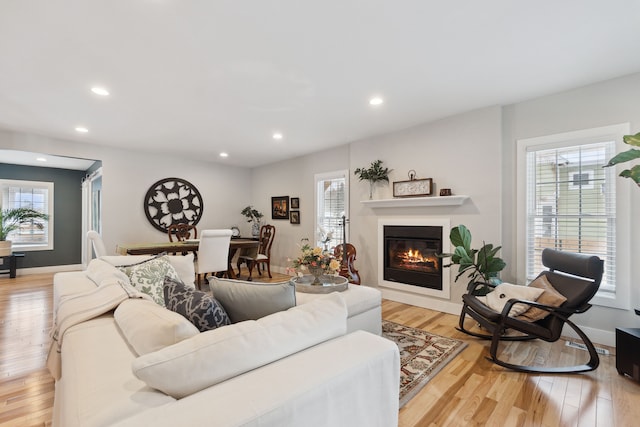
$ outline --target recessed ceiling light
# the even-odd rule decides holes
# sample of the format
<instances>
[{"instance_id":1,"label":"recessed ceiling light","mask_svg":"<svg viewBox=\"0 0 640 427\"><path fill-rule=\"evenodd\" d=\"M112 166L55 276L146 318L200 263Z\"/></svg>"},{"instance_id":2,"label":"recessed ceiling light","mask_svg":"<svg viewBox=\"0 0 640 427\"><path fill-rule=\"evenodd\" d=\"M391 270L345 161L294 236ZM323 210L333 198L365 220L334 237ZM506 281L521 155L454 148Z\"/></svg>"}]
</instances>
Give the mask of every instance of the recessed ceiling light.
<instances>
[{"instance_id":1,"label":"recessed ceiling light","mask_svg":"<svg viewBox=\"0 0 640 427\"><path fill-rule=\"evenodd\" d=\"M40 157L36 158L36 160L42 162L46 162L47 160L47 159L43 157Z\"/></svg>"},{"instance_id":2,"label":"recessed ceiling light","mask_svg":"<svg viewBox=\"0 0 640 427\"><path fill-rule=\"evenodd\" d=\"M222 153L219 153L219 156L223 158L227 158L229 156L228 153L224 152L220 152Z\"/></svg>"},{"instance_id":3,"label":"recessed ceiling light","mask_svg":"<svg viewBox=\"0 0 640 427\"><path fill-rule=\"evenodd\" d=\"M80 133L87 133L88 131L88 129L84 127L76 127L75 130Z\"/></svg>"},{"instance_id":4,"label":"recessed ceiling light","mask_svg":"<svg viewBox=\"0 0 640 427\"><path fill-rule=\"evenodd\" d=\"M283 138L283 134L278 132L277 132L272 135L273 139L278 140L282 140Z\"/></svg>"},{"instance_id":5,"label":"recessed ceiling light","mask_svg":"<svg viewBox=\"0 0 640 427\"><path fill-rule=\"evenodd\" d=\"M92 87L91 90L93 93L102 96L107 96L110 94L109 91L104 88L100 87Z\"/></svg>"},{"instance_id":6,"label":"recessed ceiling light","mask_svg":"<svg viewBox=\"0 0 640 427\"><path fill-rule=\"evenodd\" d=\"M384 100L380 97L374 97L369 100L369 104L373 106L377 106L383 104Z\"/></svg>"}]
</instances>

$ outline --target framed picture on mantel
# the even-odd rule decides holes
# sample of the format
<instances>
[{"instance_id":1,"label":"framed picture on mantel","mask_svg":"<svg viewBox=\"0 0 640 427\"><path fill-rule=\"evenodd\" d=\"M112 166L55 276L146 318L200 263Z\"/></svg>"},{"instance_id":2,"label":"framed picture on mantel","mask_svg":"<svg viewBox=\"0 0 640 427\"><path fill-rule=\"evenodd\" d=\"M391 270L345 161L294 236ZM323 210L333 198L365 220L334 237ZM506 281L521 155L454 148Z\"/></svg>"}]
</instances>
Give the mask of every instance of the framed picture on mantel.
<instances>
[{"instance_id":1,"label":"framed picture on mantel","mask_svg":"<svg viewBox=\"0 0 640 427\"><path fill-rule=\"evenodd\" d=\"M406 181L401 181L393 182L393 197L411 197L430 196L432 193L432 178L427 178L423 179L414 179Z\"/></svg>"}]
</instances>

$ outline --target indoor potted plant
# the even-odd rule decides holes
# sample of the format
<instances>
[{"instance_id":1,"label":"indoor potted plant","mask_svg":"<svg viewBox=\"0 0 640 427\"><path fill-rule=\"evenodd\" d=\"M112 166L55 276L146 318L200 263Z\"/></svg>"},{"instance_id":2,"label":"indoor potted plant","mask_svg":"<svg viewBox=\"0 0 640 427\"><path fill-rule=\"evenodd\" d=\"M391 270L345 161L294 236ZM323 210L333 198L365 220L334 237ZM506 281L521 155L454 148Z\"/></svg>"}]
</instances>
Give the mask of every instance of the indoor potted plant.
<instances>
[{"instance_id":1,"label":"indoor potted plant","mask_svg":"<svg viewBox=\"0 0 640 427\"><path fill-rule=\"evenodd\" d=\"M360 181L367 180L370 186L369 193L369 199L372 199L373 191L374 186L376 182L383 181L389 182L388 174L392 171L386 167L382 167L382 160L377 160L372 162L369 168L359 168L355 169L354 174L358 177Z\"/></svg>"},{"instance_id":2,"label":"indoor potted plant","mask_svg":"<svg viewBox=\"0 0 640 427\"><path fill-rule=\"evenodd\" d=\"M241 214L247 218L247 222L252 222L252 237L258 237L260 233L260 220L264 215L250 205L241 210Z\"/></svg>"},{"instance_id":3,"label":"indoor potted plant","mask_svg":"<svg viewBox=\"0 0 640 427\"><path fill-rule=\"evenodd\" d=\"M609 167L621 163L640 158L640 149L631 148L629 150L619 153L609 160L605 167ZM632 179L636 184L640 186L640 165L636 165L629 169L623 170L619 175L623 177ZM640 132L634 135L627 135L623 136L624 143L637 147L640 147Z\"/></svg>"},{"instance_id":4,"label":"indoor potted plant","mask_svg":"<svg viewBox=\"0 0 640 427\"><path fill-rule=\"evenodd\" d=\"M7 240L8 234L17 229L22 225L33 221L33 225L40 229L44 229L44 224L40 221L45 221L49 219L48 215L29 208L15 208L9 209L0 210L0 256L6 256L11 255L12 251L11 241Z\"/></svg>"},{"instance_id":5,"label":"indoor potted plant","mask_svg":"<svg viewBox=\"0 0 640 427\"><path fill-rule=\"evenodd\" d=\"M296 258L292 260L292 265L294 269L303 271L307 270L310 274L314 276L314 281L310 284L315 285L323 285L318 278L323 274L333 274L340 266L340 262L328 251L320 247L312 247L309 242L309 239L305 238L301 240L300 255Z\"/></svg>"},{"instance_id":6,"label":"indoor potted plant","mask_svg":"<svg viewBox=\"0 0 640 427\"><path fill-rule=\"evenodd\" d=\"M496 256L497 252L501 249L501 246L494 247L492 244L485 244L479 249L471 249L471 243L472 237L470 231L463 225L459 225L451 229L450 236L451 243L455 248L454 253L446 253L438 255L443 258L451 257L451 262L443 267L449 267L453 265L458 265L459 267L455 281L466 273L469 280L467 287L468 292L475 291L476 294L485 294L491 290L488 285L492 283L492 278L497 278L497 274L506 267L506 263L500 258ZM483 284L476 292L477 284Z\"/></svg>"}]
</instances>

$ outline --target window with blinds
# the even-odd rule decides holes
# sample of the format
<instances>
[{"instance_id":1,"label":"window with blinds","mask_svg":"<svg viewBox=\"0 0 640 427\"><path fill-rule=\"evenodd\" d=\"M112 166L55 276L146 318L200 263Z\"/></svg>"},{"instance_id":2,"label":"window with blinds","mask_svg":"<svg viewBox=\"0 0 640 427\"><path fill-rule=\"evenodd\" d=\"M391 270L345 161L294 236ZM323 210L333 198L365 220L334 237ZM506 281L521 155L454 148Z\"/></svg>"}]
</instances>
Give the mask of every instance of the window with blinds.
<instances>
[{"instance_id":1,"label":"window with blinds","mask_svg":"<svg viewBox=\"0 0 640 427\"><path fill-rule=\"evenodd\" d=\"M316 175L316 244L321 247L331 248L339 244L343 243L343 228L342 226L343 216L348 217L348 171L340 171Z\"/></svg>"},{"instance_id":2,"label":"window with blinds","mask_svg":"<svg viewBox=\"0 0 640 427\"><path fill-rule=\"evenodd\" d=\"M585 143L580 145L555 144L556 146L528 146L526 154L526 279L531 280L544 268L541 263L541 253L544 248L550 248L597 255L604 260L605 271L600 291L615 293L616 277L616 179L615 168L602 168L615 152L615 141Z\"/></svg>"},{"instance_id":3,"label":"window with blinds","mask_svg":"<svg viewBox=\"0 0 640 427\"><path fill-rule=\"evenodd\" d=\"M50 215L49 221L37 221L45 226L41 229L32 221L23 224L17 229L8 234L8 240L12 240L12 246L21 250L40 250L53 248L53 219L51 215L53 210L53 183L32 181L0 180L0 187L2 192L1 205L2 210L21 208L29 208Z\"/></svg>"}]
</instances>

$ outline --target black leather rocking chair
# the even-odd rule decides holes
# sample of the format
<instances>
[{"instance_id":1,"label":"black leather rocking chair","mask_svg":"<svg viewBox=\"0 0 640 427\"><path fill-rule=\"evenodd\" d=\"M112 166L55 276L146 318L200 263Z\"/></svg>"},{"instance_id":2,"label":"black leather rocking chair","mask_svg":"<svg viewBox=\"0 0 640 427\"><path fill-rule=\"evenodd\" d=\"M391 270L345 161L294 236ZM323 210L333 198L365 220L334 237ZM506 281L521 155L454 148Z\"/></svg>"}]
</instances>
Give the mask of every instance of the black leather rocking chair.
<instances>
[{"instance_id":1,"label":"black leather rocking chair","mask_svg":"<svg viewBox=\"0 0 640 427\"><path fill-rule=\"evenodd\" d=\"M589 302L598 290L603 274L603 261L596 256L566 252L545 248L542 253L542 264L549 269L544 271L537 277L544 276L555 289L567 299L562 305L556 307L529 301L510 299L500 313L492 310L477 298L473 291L463 296L463 306L459 321L459 330L473 336L485 339L491 339L490 355L487 359L501 366L514 370L524 372L559 373L575 373L595 370L599 364L599 357L593 344L583 331L568 319L573 314L586 312L591 306ZM589 361L583 365L560 367L542 367L510 364L498 358L499 341L518 341L540 339L549 342L555 342L560 338L564 324L569 325L583 341L589 353ZM508 316L514 304L521 302L548 312L545 318L532 322ZM464 324L466 314L476 320L489 334L478 333L465 329ZM516 330L519 334L508 334Z\"/></svg>"}]
</instances>

